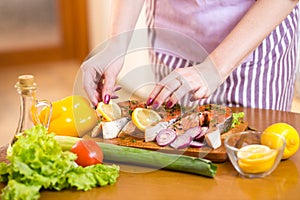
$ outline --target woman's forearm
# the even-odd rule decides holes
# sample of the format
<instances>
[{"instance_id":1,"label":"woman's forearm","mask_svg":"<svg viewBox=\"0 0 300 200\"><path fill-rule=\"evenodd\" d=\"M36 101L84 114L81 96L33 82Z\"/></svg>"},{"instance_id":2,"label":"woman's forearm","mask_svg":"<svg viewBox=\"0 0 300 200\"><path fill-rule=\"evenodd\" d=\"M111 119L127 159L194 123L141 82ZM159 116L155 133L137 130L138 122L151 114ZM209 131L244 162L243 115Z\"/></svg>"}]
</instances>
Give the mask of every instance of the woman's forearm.
<instances>
[{"instance_id":1,"label":"woman's forearm","mask_svg":"<svg viewBox=\"0 0 300 200\"><path fill-rule=\"evenodd\" d=\"M125 45L127 49L127 46L132 36L132 32L134 29L136 24L144 3L144 0L113 0L112 3L111 24L111 28L109 33L109 37L114 39L120 44L118 45ZM118 40L120 39L121 41Z\"/></svg>"},{"instance_id":2,"label":"woman's forearm","mask_svg":"<svg viewBox=\"0 0 300 200\"><path fill-rule=\"evenodd\" d=\"M299 1L297 0L258 0L254 4L231 32L224 40L209 56L215 64L218 69L220 73L221 77L226 77L257 47L289 14Z\"/></svg>"}]
</instances>

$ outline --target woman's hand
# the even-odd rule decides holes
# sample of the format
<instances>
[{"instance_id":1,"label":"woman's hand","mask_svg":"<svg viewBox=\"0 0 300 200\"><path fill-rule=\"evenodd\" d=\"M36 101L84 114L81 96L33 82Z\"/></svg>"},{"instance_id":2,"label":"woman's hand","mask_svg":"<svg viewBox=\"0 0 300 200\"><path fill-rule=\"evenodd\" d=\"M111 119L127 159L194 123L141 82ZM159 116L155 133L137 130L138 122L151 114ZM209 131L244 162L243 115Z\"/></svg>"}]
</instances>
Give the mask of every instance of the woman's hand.
<instances>
[{"instance_id":1,"label":"woman's hand","mask_svg":"<svg viewBox=\"0 0 300 200\"><path fill-rule=\"evenodd\" d=\"M161 103L167 102L166 105L167 107L171 107L175 104L184 96L189 93L193 94L191 100L191 101L195 101L200 99L209 97L219 86L225 79L221 79L218 71L214 64L209 60L211 59L207 59L202 63L193 67L183 68L178 68L173 71L166 77L158 83L151 93L147 101L147 105L152 105L154 109L163 104Z\"/></svg>"},{"instance_id":2,"label":"woman's hand","mask_svg":"<svg viewBox=\"0 0 300 200\"><path fill-rule=\"evenodd\" d=\"M107 59L103 59L103 53L99 53L94 56L86 61L82 64L81 68L83 80L83 87L88 97L94 106L97 106L98 102L101 101L108 104L111 98L117 98L115 92L121 88L115 85L116 80L119 73L122 67L123 63L123 58L120 58L107 67L107 63L103 62Z\"/></svg>"},{"instance_id":3,"label":"woman's hand","mask_svg":"<svg viewBox=\"0 0 300 200\"><path fill-rule=\"evenodd\" d=\"M111 26L109 32L109 40L100 46L101 50L96 54L82 64L81 69L83 76L83 87L93 105L96 106L100 100L105 102L103 103L109 103L110 99L115 97L114 93L119 87L115 85L116 79L123 65L125 55L136 23L145 0L122 0L120 1L112 1L111 9Z\"/></svg>"}]
</instances>

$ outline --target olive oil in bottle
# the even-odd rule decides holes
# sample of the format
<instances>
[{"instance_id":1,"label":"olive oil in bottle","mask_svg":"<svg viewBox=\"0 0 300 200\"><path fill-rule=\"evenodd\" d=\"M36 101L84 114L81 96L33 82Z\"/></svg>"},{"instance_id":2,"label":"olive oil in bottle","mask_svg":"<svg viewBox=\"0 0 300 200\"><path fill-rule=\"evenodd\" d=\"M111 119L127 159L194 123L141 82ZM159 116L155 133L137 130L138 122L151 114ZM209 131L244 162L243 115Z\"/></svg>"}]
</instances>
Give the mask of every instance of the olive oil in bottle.
<instances>
[{"instance_id":1,"label":"olive oil in bottle","mask_svg":"<svg viewBox=\"0 0 300 200\"><path fill-rule=\"evenodd\" d=\"M15 86L19 95L20 99L20 114L19 119L18 126L16 130L15 135L11 144L15 143L16 137L19 133L20 134L24 133L25 130L32 128L37 125L41 123L39 117L39 110L43 108L44 107L49 107L49 113L46 114L46 118L43 125L47 128L48 128L50 122L50 118L52 110L51 104L50 102L46 100L42 100L42 101L37 100L36 93L37 86L34 80L34 76L32 75L22 75L18 77L18 81Z\"/></svg>"}]
</instances>

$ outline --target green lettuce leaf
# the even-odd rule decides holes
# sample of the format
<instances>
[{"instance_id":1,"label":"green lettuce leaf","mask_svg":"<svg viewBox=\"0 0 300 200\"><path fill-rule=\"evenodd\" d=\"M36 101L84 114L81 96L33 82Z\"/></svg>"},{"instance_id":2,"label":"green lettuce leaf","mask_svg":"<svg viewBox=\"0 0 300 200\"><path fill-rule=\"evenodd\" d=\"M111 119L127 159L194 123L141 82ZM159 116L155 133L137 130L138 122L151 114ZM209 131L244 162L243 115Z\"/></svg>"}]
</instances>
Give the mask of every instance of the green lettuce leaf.
<instances>
[{"instance_id":1,"label":"green lettuce leaf","mask_svg":"<svg viewBox=\"0 0 300 200\"><path fill-rule=\"evenodd\" d=\"M244 112L240 112L236 113L233 113L233 118L231 128L234 128L235 126L240 124L243 123L244 117Z\"/></svg>"},{"instance_id":2,"label":"green lettuce leaf","mask_svg":"<svg viewBox=\"0 0 300 200\"><path fill-rule=\"evenodd\" d=\"M39 191L41 187L42 186L36 185L28 185L21 183L18 182L14 180L9 180L7 186L3 189L2 193L3 192L1 196L3 200L7 199L8 200L16 199L21 200L26 200L39 199L40 195Z\"/></svg>"},{"instance_id":3,"label":"green lettuce leaf","mask_svg":"<svg viewBox=\"0 0 300 200\"><path fill-rule=\"evenodd\" d=\"M24 134L19 135L9 152L7 158L10 162L10 164L0 163L0 182L8 182L7 186L3 189L1 196L3 200L8 199L39 199L39 189L48 189L61 190L65 188L73 188L86 191L98 186L104 186L115 183L119 175L119 166L99 164L86 167L77 166L75 162L76 155L70 152L64 152L61 147L54 138L54 134L49 134L43 126L39 125L31 129L25 131Z\"/></svg>"},{"instance_id":4,"label":"green lettuce leaf","mask_svg":"<svg viewBox=\"0 0 300 200\"><path fill-rule=\"evenodd\" d=\"M9 169L10 169L8 164L3 162L4 163L0 163L0 182L6 182L8 181Z\"/></svg>"}]
</instances>

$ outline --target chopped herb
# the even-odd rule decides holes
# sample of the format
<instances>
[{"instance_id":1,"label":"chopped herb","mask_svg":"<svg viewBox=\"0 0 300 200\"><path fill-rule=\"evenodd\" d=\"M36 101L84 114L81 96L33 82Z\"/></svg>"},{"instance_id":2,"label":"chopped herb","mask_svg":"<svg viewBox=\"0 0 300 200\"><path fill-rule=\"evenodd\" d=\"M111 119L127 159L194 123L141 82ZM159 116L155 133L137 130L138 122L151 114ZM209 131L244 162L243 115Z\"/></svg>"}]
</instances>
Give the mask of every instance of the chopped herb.
<instances>
[{"instance_id":1,"label":"chopped herb","mask_svg":"<svg viewBox=\"0 0 300 200\"><path fill-rule=\"evenodd\" d=\"M135 143L136 141L136 139L132 139L131 142Z\"/></svg>"},{"instance_id":2,"label":"chopped herb","mask_svg":"<svg viewBox=\"0 0 300 200\"><path fill-rule=\"evenodd\" d=\"M136 100L131 100L131 102L133 105L138 104L138 101Z\"/></svg>"},{"instance_id":3,"label":"chopped herb","mask_svg":"<svg viewBox=\"0 0 300 200\"><path fill-rule=\"evenodd\" d=\"M212 108L212 106L213 105L209 104L205 106L205 111L210 111Z\"/></svg>"},{"instance_id":4,"label":"chopped herb","mask_svg":"<svg viewBox=\"0 0 300 200\"><path fill-rule=\"evenodd\" d=\"M133 112L133 110L131 109L129 109L128 112L129 115L131 116Z\"/></svg>"}]
</instances>

